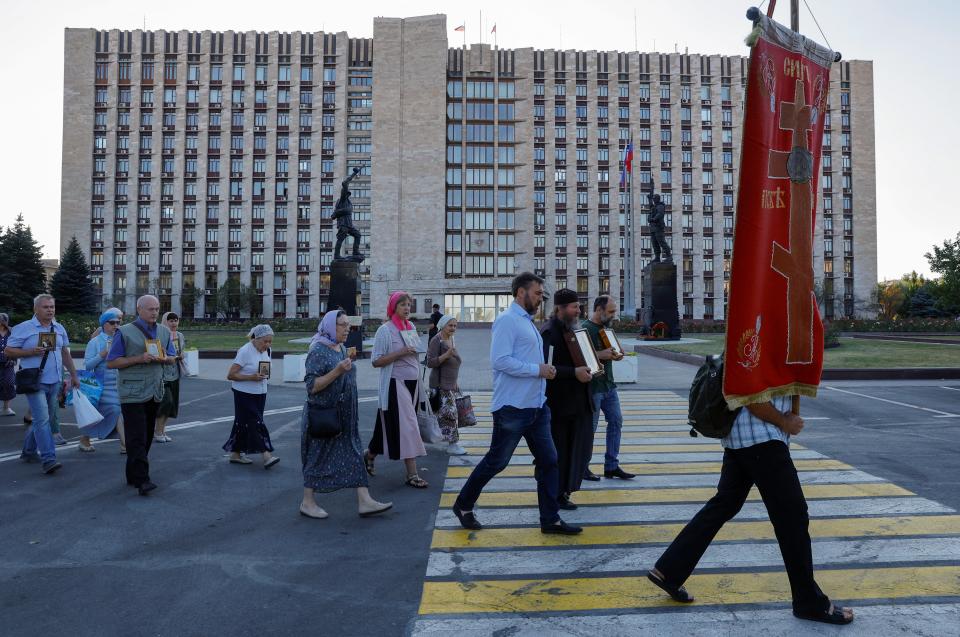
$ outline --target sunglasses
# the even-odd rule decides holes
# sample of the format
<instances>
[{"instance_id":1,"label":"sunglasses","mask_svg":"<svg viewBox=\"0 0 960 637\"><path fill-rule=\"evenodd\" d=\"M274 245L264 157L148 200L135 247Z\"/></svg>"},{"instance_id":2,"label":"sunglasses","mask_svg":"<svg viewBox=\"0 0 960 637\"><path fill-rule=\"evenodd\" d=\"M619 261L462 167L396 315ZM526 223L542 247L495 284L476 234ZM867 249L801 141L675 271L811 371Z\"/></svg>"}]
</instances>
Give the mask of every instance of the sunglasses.
<instances>
[{"instance_id":1,"label":"sunglasses","mask_svg":"<svg viewBox=\"0 0 960 637\"><path fill-rule=\"evenodd\" d=\"M106 322L109 324L112 325L120 325L121 323L121 321L117 320L111 320Z\"/></svg>"}]
</instances>

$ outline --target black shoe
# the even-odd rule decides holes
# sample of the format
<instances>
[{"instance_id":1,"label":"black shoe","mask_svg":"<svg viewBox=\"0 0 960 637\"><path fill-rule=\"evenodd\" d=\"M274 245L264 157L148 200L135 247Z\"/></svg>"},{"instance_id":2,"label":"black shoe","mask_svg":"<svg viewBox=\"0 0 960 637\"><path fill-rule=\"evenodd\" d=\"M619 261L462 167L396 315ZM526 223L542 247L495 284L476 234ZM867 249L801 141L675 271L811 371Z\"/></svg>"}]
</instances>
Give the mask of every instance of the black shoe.
<instances>
[{"instance_id":1,"label":"black shoe","mask_svg":"<svg viewBox=\"0 0 960 637\"><path fill-rule=\"evenodd\" d=\"M62 467L61 463L54 461L49 461L51 462L44 463L42 469L44 474L50 475L56 472Z\"/></svg>"},{"instance_id":2,"label":"black shoe","mask_svg":"<svg viewBox=\"0 0 960 637\"><path fill-rule=\"evenodd\" d=\"M587 469L584 474L583 479L590 481L600 481L600 476Z\"/></svg>"},{"instance_id":3,"label":"black shoe","mask_svg":"<svg viewBox=\"0 0 960 637\"><path fill-rule=\"evenodd\" d=\"M23 462L32 464L41 462L41 459L38 453L31 454L21 453L20 460Z\"/></svg>"},{"instance_id":4,"label":"black shoe","mask_svg":"<svg viewBox=\"0 0 960 637\"><path fill-rule=\"evenodd\" d=\"M558 507L563 510L575 510L579 507L574 503L566 496L560 496L558 499Z\"/></svg>"},{"instance_id":5,"label":"black shoe","mask_svg":"<svg viewBox=\"0 0 960 637\"><path fill-rule=\"evenodd\" d=\"M149 493L157 488L157 485L149 481L147 481L138 486L138 491L139 495L144 496L148 495Z\"/></svg>"},{"instance_id":6,"label":"black shoe","mask_svg":"<svg viewBox=\"0 0 960 637\"><path fill-rule=\"evenodd\" d=\"M570 525L565 522L562 519L551 525L541 526L541 532L545 534L553 534L574 535L579 534L583 531L582 527Z\"/></svg>"},{"instance_id":7,"label":"black shoe","mask_svg":"<svg viewBox=\"0 0 960 637\"><path fill-rule=\"evenodd\" d=\"M615 470L604 470L604 477L608 479L613 478L617 478L625 480L633 479L636 475L634 474L623 471L619 466Z\"/></svg>"},{"instance_id":8,"label":"black shoe","mask_svg":"<svg viewBox=\"0 0 960 637\"><path fill-rule=\"evenodd\" d=\"M470 530L480 530L483 528L481 523L477 519L472 511L463 512L457 504L453 504L452 510L457 517L463 527L464 528Z\"/></svg>"}]
</instances>

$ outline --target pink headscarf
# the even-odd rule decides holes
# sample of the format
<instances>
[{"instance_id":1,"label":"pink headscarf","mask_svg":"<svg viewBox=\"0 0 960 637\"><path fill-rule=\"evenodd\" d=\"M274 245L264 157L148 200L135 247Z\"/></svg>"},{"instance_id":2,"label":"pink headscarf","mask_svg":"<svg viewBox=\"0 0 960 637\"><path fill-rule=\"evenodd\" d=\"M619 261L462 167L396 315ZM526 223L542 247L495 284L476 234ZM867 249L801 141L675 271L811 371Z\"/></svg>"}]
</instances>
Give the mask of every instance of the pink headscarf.
<instances>
[{"instance_id":1,"label":"pink headscarf","mask_svg":"<svg viewBox=\"0 0 960 637\"><path fill-rule=\"evenodd\" d=\"M405 291L399 290L391 294L387 308L387 313L388 317L397 328L402 331L414 329L413 325L408 321L401 319L396 314L396 308L398 303L401 298L410 296Z\"/></svg>"}]
</instances>

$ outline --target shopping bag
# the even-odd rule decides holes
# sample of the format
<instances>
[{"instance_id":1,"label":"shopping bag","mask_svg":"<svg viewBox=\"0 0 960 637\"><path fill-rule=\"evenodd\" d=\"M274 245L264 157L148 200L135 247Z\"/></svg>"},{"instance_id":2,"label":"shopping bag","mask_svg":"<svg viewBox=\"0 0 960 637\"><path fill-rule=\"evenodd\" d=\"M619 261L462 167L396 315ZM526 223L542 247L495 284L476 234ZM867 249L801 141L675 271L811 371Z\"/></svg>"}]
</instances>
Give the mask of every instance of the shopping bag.
<instances>
[{"instance_id":1,"label":"shopping bag","mask_svg":"<svg viewBox=\"0 0 960 637\"><path fill-rule=\"evenodd\" d=\"M184 357L183 361L183 365L185 369L186 376L190 377L199 375L199 353L197 349L188 349L183 352Z\"/></svg>"},{"instance_id":2,"label":"shopping bag","mask_svg":"<svg viewBox=\"0 0 960 637\"><path fill-rule=\"evenodd\" d=\"M74 411L78 426L81 430L96 425L102 421L103 417L100 413L90 402L86 395L81 390L75 389L71 392Z\"/></svg>"},{"instance_id":3,"label":"shopping bag","mask_svg":"<svg viewBox=\"0 0 960 637\"><path fill-rule=\"evenodd\" d=\"M469 427L476 425L477 421L470 396L459 394L456 399L456 404L458 415L458 428Z\"/></svg>"},{"instance_id":4,"label":"shopping bag","mask_svg":"<svg viewBox=\"0 0 960 637\"><path fill-rule=\"evenodd\" d=\"M85 370L80 370L77 373L80 384L80 390L94 407L98 406L100 400L103 392L103 387L102 380L93 372ZM66 396L65 406L73 406L73 392L69 392Z\"/></svg>"},{"instance_id":5,"label":"shopping bag","mask_svg":"<svg viewBox=\"0 0 960 637\"><path fill-rule=\"evenodd\" d=\"M443 436L439 426L438 421L430 405L430 402L422 388L422 383L419 378L416 392L417 400L416 414L421 437L424 442L433 444L443 442Z\"/></svg>"}]
</instances>

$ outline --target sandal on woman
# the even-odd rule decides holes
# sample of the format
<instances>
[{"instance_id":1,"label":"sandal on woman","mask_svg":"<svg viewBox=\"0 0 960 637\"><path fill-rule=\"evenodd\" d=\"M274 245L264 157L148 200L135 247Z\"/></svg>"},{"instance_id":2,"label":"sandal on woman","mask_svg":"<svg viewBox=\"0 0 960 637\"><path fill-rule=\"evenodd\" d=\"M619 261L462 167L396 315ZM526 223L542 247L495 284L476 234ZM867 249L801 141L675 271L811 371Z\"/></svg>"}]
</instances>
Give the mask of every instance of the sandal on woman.
<instances>
[{"instance_id":1,"label":"sandal on woman","mask_svg":"<svg viewBox=\"0 0 960 637\"><path fill-rule=\"evenodd\" d=\"M269 469L275 465L280 461L279 457L274 456L267 460L264 464L264 469Z\"/></svg>"},{"instance_id":2,"label":"sandal on woman","mask_svg":"<svg viewBox=\"0 0 960 637\"><path fill-rule=\"evenodd\" d=\"M78 448L80 452L94 452L96 451L95 447L91 444L92 445L86 445L80 444L79 443Z\"/></svg>"},{"instance_id":3,"label":"sandal on woman","mask_svg":"<svg viewBox=\"0 0 960 637\"><path fill-rule=\"evenodd\" d=\"M854 618L851 608L838 608L832 605L829 609L820 612L802 613L795 610L793 612L794 616L801 619L820 622L830 624L843 625L851 623ZM851 611L851 614L848 618L843 611Z\"/></svg>"},{"instance_id":4,"label":"sandal on woman","mask_svg":"<svg viewBox=\"0 0 960 637\"><path fill-rule=\"evenodd\" d=\"M682 603L690 603L695 600L682 586L678 587L673 587L668 584L660 577L652 571L648 571L647 576L649 580L664 591L675 601Z\"/></svg>"},{"instance_id":5,"label":"sandal on woman","mask_svg":"<svg viewBox=\"0 0 960 637\"><path fill-rule=\"evenodd\" d=\"M420 489L424 489L428 487L428 483L424 480L420 478L418 474L413 474L408 476L405 482L406 485L415 488Z\"/></svg>"},{"instance_id":6,"label":"sandal on woman","mask_svg":"<svg viewBox=\"0 0 960 637\"><path fill-rule=\"evenodd\" d=\"M248 464L252 464L253 461L249 458L245 456L240 456L238 457L230 457L229 460L230 463L241 464L247 465Z\"/></svg>"},{"instance_id":7,"label":"sandal on woman","mask_svg":"<svg viewBox=\"0 0 960 637\"><path fill-rule=\"evenodd\" d=\"M363 458L365 469L370 476L375 476L375 465L374 467L375 456L370 455L368 451L364 451Z\"/></svg>"}]
</instances>

